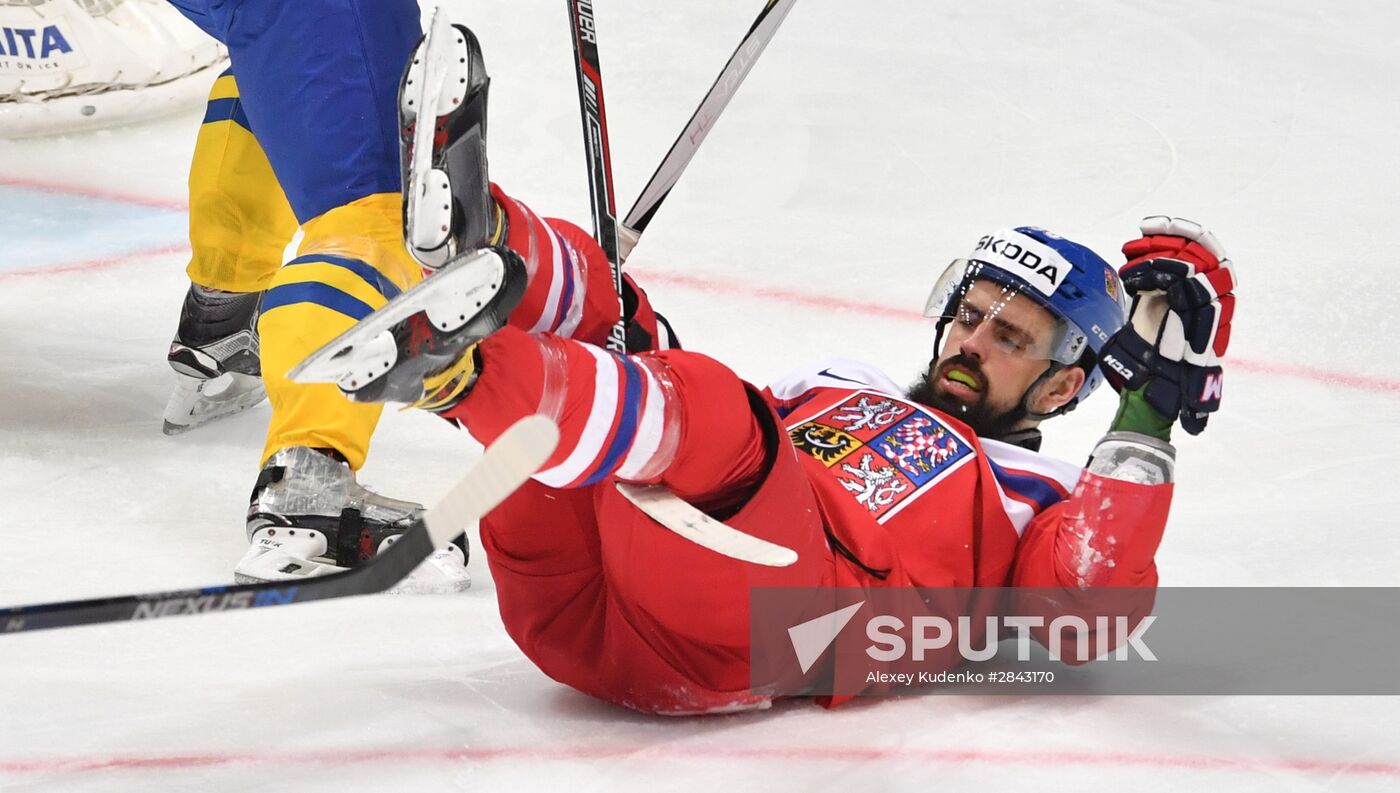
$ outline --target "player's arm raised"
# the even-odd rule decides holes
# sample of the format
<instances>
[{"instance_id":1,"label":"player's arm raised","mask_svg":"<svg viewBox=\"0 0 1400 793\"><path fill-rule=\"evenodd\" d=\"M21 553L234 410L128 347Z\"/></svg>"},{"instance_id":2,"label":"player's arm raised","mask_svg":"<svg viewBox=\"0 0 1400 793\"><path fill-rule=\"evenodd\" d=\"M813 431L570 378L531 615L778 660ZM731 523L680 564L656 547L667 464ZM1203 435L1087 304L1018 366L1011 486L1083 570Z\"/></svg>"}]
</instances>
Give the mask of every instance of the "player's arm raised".
<instances>
[{"instance_id":1,"label":"player's arm raised","mask_svg":"<svg viewBox=\"0 0 1400 793\"><path fill-rule=\"evenodd\" d=\"M1222 376L1220 361L1228 345L1234 306L1235 271L1218 240L1198 223L1178 218L1151 215L1141 222L1141 237L1122 246L1127 261L1120 271L1130 301L1128 323L1107 342L1099 357L1106 379L1120 393L1120 407L1108 432L1095 448L1074 493L1061 507L1041 513L1026 531L1018 555L1017 584L1034 586L1154 586L1156 575L1152 560L1164 528L1174 478L1175 450L1170 441L1172 428L1178 419L1187 433L1198 434L1220 403Z\"/></svg>"},{"instance_id":2,"label":"player's arm raised","mask_svg":"<svg viewBox=\"0 0 1400 793\"><path fill-rule=\"evenodd\" d=\"M1120 273L1130 302L1128 323L1107 342L1099 357L1106 379L1120 393L1120 407L1107 434L1098 442L1071 498L1036 517L1023 536L1013 575L1013 585L1083 590L1096 587L1138 587L1148 595L1158 582L1154 558L1164 531L1173 489L1175 452L1169 438L1177 420L1189 434L1199 434L1220 403L1222 378L1220 361L1228 345L1234 306L1235 272L1219 241L1197 222L1154 215L1141 221L1141 237L1122 246L1127 260ZM1134 621L1150 609L1151 597L1130 604Z\"/></svg>"}]
</instances>

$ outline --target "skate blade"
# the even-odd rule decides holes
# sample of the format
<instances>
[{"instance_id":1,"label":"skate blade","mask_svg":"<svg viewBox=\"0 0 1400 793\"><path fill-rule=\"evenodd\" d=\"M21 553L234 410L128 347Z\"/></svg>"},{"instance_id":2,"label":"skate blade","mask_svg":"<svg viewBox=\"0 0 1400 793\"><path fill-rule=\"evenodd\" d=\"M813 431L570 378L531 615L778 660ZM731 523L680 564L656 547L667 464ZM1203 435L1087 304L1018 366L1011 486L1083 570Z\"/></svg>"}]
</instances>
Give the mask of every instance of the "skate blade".
<instances>
[{"instance_id":1,"label":"skate blade","mask_svg":"<svg viewBox=\"0 0 1400 793\"><path fill-rule=\"evenodd\" d=\"M401 112L413 114L414 132L407 193L407 243L412 253L427 267L441 266L449 253L446 247L451 225L451 203L450 183L445 173L434 167L434 139L438 117L450 114L464 102L466 87L470 83L466 59L460 57L466 39L448 22L446 14L439 7L434 12L424 40L414 54L410 67L409 79L416 90L401 101Z\"/></svg>"},{"instance_id":2,"label":"skate blade","mask_svg":"<svg viewBox=\"0 0 1400 793\"><path fill-rule=\"evenodd\" d=\"M163 434L177 435L221 418L239 413L260 403L267 395L259 377L237 373L229 373L208 380L177 373L177 382L163 414Z\"/></svg>"},{"instance_id":3,"label":"skate blade","mask_svg":"<svg viewBox=\"0 0 1400 793\"><path fill-rule=\"evenodd\" d=\"M463 592L470 588L471 580L466 568L461 561L461 555L441 550L433 553L407 576L385 592L391 594L419 595L450 594Z\"/></svg>"},{"instance_id":4,"label":"skate blade","mask_svg":"<svg viewBox=\"0 0 1400 793\"><path fill-rule=\"evenodd\" d=\"M505 266L499 255L490 249L483 249L460 256L413 288L403 293L310 355L287 374L288 379L301 384L328 383L359 388L383 375L396 362L397 348L392 336L392 328L416 314L425 313L433 326L442 331L453 331L472 319L504 286Z\"/></svg>"}]
</instances>

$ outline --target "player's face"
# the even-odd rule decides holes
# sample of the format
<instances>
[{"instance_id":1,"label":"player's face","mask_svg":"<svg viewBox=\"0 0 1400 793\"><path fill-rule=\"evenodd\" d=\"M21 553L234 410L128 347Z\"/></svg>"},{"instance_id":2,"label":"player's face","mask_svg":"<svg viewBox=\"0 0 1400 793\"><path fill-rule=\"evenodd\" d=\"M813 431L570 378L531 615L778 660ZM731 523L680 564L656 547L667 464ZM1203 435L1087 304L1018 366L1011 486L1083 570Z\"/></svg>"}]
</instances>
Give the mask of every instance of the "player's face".
<instances>
[{"instance_id":1,"label":"player's face","mask_svg":"<svg viewBox=\"0 0 1400 793\"><path fill-rule=\"evenodd\" d=\"M1008 418L1018 406L1023 394L1049 368L1048 349L1056 324L1050 313L1021 294L1007 295L1000 286L980 279L971 285L945 331L946 340L937 359L932 362L924 382L910 395L963 420L981 435L994 437L1018 427L1006 426Z\"/></svg>"}]
</instances>

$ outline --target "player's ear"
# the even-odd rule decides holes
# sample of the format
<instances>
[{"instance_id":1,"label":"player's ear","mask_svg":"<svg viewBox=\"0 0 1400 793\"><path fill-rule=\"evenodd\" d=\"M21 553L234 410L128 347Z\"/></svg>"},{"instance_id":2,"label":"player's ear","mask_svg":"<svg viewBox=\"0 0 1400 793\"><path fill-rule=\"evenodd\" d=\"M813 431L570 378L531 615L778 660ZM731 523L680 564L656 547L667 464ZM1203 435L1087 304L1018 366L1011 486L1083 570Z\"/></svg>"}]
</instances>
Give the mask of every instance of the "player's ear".
<instances>
[{"instance_id":1,"label":"player's ear","mask_svg":"<svg viewBox=\"0 0 1400 793\"><path fill-rule=\"evenodd\" d=\"M1031 396L1027 406L1031 412L1044 414L1052 412L1068 402L1074 397L1085 382L1086 374L1084 370L1076 365L1062 368L1044 381Z\"/></svg>"}]
</instances>

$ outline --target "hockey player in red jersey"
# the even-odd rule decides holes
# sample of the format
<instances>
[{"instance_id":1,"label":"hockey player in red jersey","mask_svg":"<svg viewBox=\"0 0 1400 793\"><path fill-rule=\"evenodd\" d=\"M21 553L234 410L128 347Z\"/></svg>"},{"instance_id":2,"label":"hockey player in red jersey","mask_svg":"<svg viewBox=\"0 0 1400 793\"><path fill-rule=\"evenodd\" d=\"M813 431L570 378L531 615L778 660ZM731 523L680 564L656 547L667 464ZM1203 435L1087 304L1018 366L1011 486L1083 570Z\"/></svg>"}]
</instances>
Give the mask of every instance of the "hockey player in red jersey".
<instances>
[{"instance_id":1,"label":"hockey player in red jersey","mask_svg":"<svg viewBox=\"0 0 1400 793\"><path fill-rule=\"evenodd\" d=\"M1233 271L1214 237L1189 220L1148 217L1120 274L1086 247L1034 227L1007 228L984 237L937 280L926 309L934 321L935 350L924 376L907 391L871 366L851 361L822 361L760 390L705 354L667 348L673 338L630 279L626 296L629 355L611 354L601 346L619 311L602 249L573 224L541 218L493 185L488 203L506 226L504 246L457 253L442 269L306 361L292 376L303 381L336 382L353 401L401 401L438 413L486 444L519 418L539 412L559 423L561 444L534 479L480 523L506 629L528 657L550 676L591 695L648 713L695 713L763 706L769 698L749 685L749 590L756 586L1052 587L1072 592L1089 587L1156 587L1155 557L1172 494L1174 422L1196 434L1219 404L1220 366L1233 310ZM786 567L765 567L727 558L663 528L619 493L617 483L656 484L741 532L793 549L798 561ZM1120 394L1121 409L1084 469L1039 455L1039 422L1074 408L1107 376ZM457 195L488 194L479 173L460 174L436 150Z\"/></svg>"}]
</instances>

